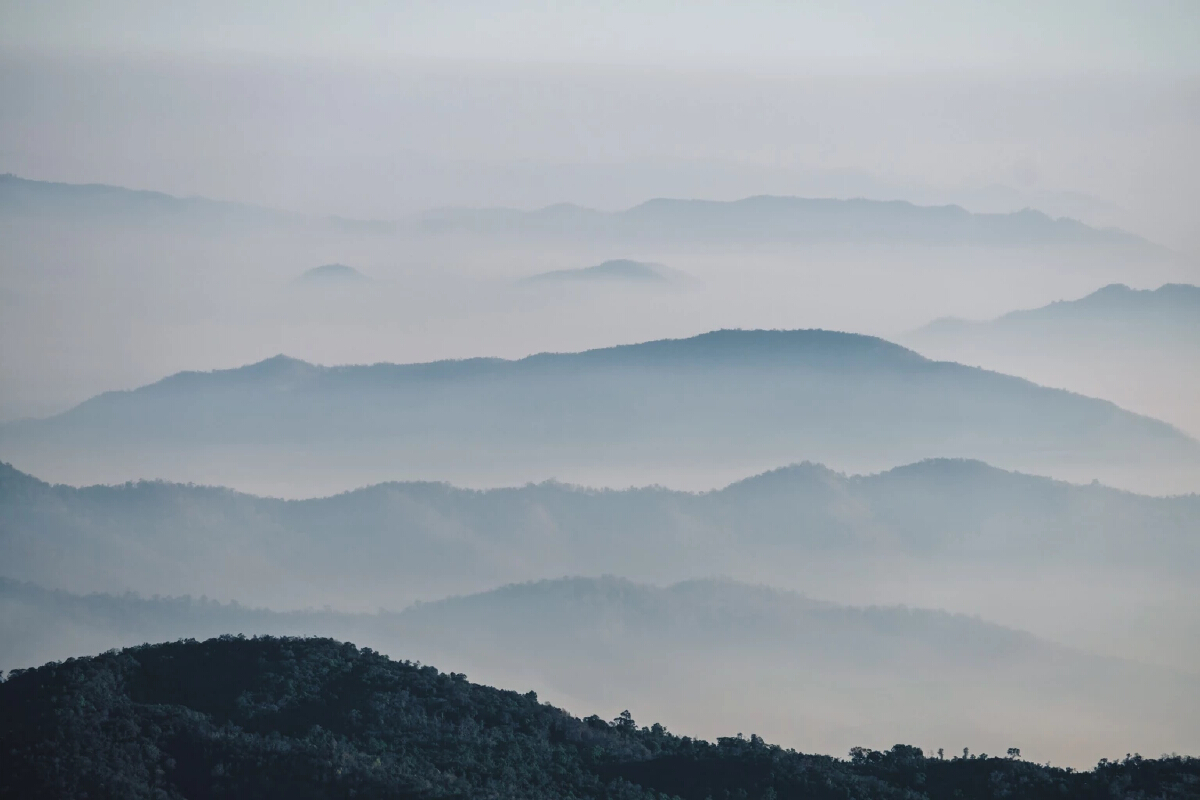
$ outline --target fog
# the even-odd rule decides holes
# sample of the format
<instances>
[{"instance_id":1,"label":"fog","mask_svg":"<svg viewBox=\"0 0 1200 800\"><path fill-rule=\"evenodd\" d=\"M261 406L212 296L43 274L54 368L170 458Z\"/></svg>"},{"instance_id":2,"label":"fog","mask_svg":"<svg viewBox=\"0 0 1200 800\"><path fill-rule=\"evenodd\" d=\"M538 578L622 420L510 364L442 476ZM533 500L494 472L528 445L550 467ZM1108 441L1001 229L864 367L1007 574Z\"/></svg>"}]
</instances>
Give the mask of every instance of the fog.
<instances>
[{"instance_id":1,"label":"fog","mask_svg":"<svg viewBox=\"0 0 1200 800\"><path fill-rule=\"evenodd\" d=\"M1181 3L817 4L360 3L338 11L318 3L0 3L0 667L8 669L149 641L230 633L325 634L610 717L623 708L694 737L753 730L789 746L841 755L854 744L1002 748L1018 740L1035 756L1085 766L1113 753L1198 751L1200 404L1200 10Z\"/></svg>"}]
</instances>

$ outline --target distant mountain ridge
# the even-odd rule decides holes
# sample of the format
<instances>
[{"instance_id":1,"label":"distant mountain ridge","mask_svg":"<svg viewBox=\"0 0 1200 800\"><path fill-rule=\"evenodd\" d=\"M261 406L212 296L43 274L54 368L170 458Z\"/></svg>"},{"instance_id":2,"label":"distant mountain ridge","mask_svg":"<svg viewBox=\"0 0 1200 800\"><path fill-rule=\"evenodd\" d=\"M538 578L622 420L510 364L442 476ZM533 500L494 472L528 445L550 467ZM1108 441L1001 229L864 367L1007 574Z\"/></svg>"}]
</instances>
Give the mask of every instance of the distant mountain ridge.
<instances>
[{"instance_id":1,"label":"distant mountain ridge","mask_svg":"<svg viewBox=\"0 0 1200 800\"><path fill-rule=\"evenodd\" d=\"M1013 311L989 321L973 321L951 318L937 320L913 333L915 338L927 334L961 332L986 326L1015 328L1025 324L1040 323L1122 325L1171 325L1189 328L1200 344L1200 287L1188 284L1165 284L1154 290L1133 289L1124 284L1110 284L1082 298L1056 301L1042 307Z\"/></svg>"},{"instance_id":2,"label":"distant mountain ridge","mask_svg":"<svg viewBox=\"0 0 1200 800\"><path fill-rule=\"evenodd\" d=\"M1079 299L1057 301L1038 308L1018 310L985 322L948 318L938 320L899 338L901 342L935 358L974 364L1115 401L1123 407L1169 421L1191 435L1200 436L1200 334L1200 286L1176 283L1149 290L1134 289L1124 284L1111 284Z\"/></svg>"},{"instance_id":3,"label":"distant mountain ridge","mask_svg":"<svg viewBox=\"0 0 1200 800\"><path fill-rule=\"evenodd\" d=\"M1096 229L1066 217L1055 219L1033 209L1001 214L976 214L957 206L920 206L904 201L791 197L765 195L730 201L657 198L619 212L603 212L565 204L527 212L508 209L447 209L420 214L415 221L429 230L495 234L516 233L582 238L599 237L635 241L713 241L746 242L902 241L931 244L969 244L989 246L1071 244L1100 244L1166 252L1138 236L1115 229Z\"/></svg>"},{"instance_id":4,"label":"distant mountain ridge","mask_svg":"<svg viewBox=\"0 0 1200 800\"><path fill-rule=\"evenodd\" d=\"M744 242L900 241L933 244L970 244L987 246L1083 244L1126 247L1149 253L1165 253L1163 248L1133 234L1115 229L1098 229L1065 217L1055 218L1031 209L1011 213L975 214L957 206L922 206L899 200L808 198L764 195L732 201L656 198L620 212L605 212L564 203L530 211L511 209L438 209L389 221L349 219L335 216L319 218L238 203L197 198L179 198L167 194L99 184L83 185L30 180L9 174L0 176L0 214L16 216L97 215L97 221L180 221L192 217L205 223L275 225L319 224L350 229L439 234L452 232L486 235L535 235L637 242L655 241Z\"/></svg>"},{"instance_id":5,"label":"distant mountain ridge","mask_svg":"<svg viewBox=\"0 0 1200 800\"><path fill-rule=\"evenodd\" d=\"M234 230L261 227L293 227L317 224L337 229L384 231L386 225L377 221L355 220L334 216L315 217L262 206L195 196L180 197L161 192L128 188L105 184L78 184L32 180L10 174L0 174L0 218L46 218L65 217L75 223L151 225L196 224Z\"/></svg>"}]
</instances>

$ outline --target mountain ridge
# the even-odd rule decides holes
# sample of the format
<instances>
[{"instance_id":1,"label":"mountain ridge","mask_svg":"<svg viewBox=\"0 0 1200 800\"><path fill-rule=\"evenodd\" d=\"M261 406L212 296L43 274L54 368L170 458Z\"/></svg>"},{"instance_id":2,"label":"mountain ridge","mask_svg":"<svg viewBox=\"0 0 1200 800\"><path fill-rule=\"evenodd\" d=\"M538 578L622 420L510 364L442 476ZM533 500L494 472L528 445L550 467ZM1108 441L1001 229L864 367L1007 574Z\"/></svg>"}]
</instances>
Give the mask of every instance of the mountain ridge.
<instances>
[{"instance_id":1,"label":"mountain ridge","mask_svg":"<svg viewBox=\"0 0 1200 800\"><path fill-rule=\"evenodd\" d=\"M358 220L335 215L313 216L253 205L194 196L182 198L161 192L101 184L75 184L28 179L11 174L0 175L0 210L25 214L100 212L111 220L128 213L180 216L191 213L228 222L244 218L261 223L294 225L310 219L341 228L394 232L403 228L440 234L454 229L496 234L523 228L554 236L570 229L574 236L601 235L637 238L678 236L684 229L663 229L663 223L685 224L691 235L743 238L747 236L817 241L839 238L852 230L860 237L922 241L971 242L987 245L1019 244L1090 243L1131 247L1151 253L1167 253L1171 251L1134 234L1114 228L1096 228L1067 217L1054 218L1032 209L1009 213L975 213L956 205L928 206L901 200L874 200L758 195L731 201L672 198L653 198L621 211L605 212L563 202L533 210L502 208L448 208L429 210L391 220ZM748 211L770 218L754 220L745 217ZM938 232L936 225L949 222L952 227ZM866 214L856 222L853 214ZM112 200L124 201L121 209Z\"/></svg>"}]
</instances>

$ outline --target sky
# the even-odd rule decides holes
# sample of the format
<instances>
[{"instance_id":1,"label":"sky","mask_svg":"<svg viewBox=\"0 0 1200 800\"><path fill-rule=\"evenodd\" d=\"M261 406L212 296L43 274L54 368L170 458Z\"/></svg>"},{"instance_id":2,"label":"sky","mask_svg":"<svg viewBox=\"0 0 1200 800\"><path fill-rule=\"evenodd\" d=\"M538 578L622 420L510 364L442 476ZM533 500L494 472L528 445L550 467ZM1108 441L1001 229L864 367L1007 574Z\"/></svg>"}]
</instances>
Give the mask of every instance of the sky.
<instances>
[{"instance_id":1,"label":"sky","mask_svg":"<svg viewBox=\"0 0 1200 800\"><path fill-rule=\"evenodd\" d=\"M736 68L819 68L855 71L962 69L1105 71L1195 74L1200 70L1200 4L1187 0L1081 0L986 2L967 0L918 0L914 2L738 2L643 0L636 2L525 1L409 2L298 0L249 3L221 0L162 3L149 0L18 2L4 2L0 45L43 52L123 51L194 53L219 52L362 59L408 56L486 60Z\"/></svg>"},{"instance_id":2,"label":"sky","mask_svg":"<svg viewBox=\"0 0 1200 800\"><path fill-rule=\"evenodd\" d=\"M1200 3L1194 2L776 2L374 2L145 2L138 0L38 3L0 1L0 172L63 182L97 182L248 202L310 213L385 219L434 207L496 205L529 208L564 202L616 210L660 195L729 199L761 193L901 199L997 212L1032 207L1095 224L1125 227L1192 256L1200 253L1191 211L1200 201L1200 49Z\"/></svg>"}]
</instances>

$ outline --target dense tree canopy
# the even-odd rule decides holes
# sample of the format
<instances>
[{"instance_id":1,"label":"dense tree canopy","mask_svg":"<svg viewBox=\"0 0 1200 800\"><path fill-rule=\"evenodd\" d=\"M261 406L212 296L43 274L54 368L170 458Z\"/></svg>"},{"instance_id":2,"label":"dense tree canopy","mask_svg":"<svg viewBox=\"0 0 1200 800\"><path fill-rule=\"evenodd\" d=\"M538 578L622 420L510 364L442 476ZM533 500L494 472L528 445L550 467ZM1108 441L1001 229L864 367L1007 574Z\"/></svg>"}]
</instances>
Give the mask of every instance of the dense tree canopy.
<instances>
[{"instance_id":1,"label":"dense tree canopy","mask_svg":"<svg viewBox=\"0 0 1200 800\"><path fill-rule=\"evenodd\" d=\"M1200 758L1132 756L1083 773L1024 762L1015 748L1006 756L927 757L919 748L899 744L885 753L856 747L848 760L799 753L739 735L712 743L673 735L658 725L642 728L628 711L609 722L595 716L581 720L527 695L471 684L461 675L386 658L370 650L325 639L226 638L146 646L14 672L0 686L0 798L180 798L255 797L278 798L444 798L455 797L696 798L1177 798L1200 797Z\"/></svg>"}]
</instances>

